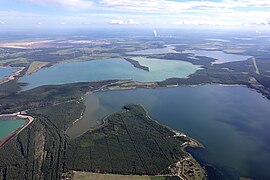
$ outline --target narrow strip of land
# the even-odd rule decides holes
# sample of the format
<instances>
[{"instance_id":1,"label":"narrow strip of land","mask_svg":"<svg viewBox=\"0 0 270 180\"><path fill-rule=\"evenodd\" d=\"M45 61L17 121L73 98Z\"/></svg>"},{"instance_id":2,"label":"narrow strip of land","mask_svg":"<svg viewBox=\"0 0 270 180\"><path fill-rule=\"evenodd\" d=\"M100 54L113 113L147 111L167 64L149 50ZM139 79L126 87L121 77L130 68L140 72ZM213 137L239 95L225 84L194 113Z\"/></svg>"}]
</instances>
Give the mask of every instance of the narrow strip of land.
<instances>
[{"instance_id":1,"label":"narrow strip of land","mask_svg":"<svg viewBox=\"0 0 270 180\"><path fill-rule=\"evenodd\" d=\"M24 74L27 76L37 71L50 63L47 62L33 61L30 65L26 73Z\"/></svg>"},{"instance_id":2,"label":"narrow strip of land","mask_svg":"<svg viewBox=\"0 0 270 180\"><path fill-rule=\"evenodd\" d=\"M21 127L16 130L6 137L1 141L0 142L0 148L2 147L9 141L13 138L15 137L27 127L31 124L34 119L33 117L25 115L21 115L20 113L15 113L13 114L6 114L0 115L1 118L5 118L10 117L16 119L22 119L26 120L25 124Z\"/></svg>"},{"instance_id":3,"label":"narrow strip of land","mask_svg":"<svg viewBox=\"0 0 270 180\"><path fill-rule=\"evenodd\" d=\"M257 63L255 58L253 57L252 59L253 65L255 69L256 74L260 74L259 67L258 69Z\"/></svg>"},{"instance_id":4,"label":"narrow strip of land","mask_svg":"<svg viewBox=\"0 0 270 180\"><path fill-rule=\"evenodd\" d=\"M0 84L2 84L15 79L15 77L19 75L21 72L22 71L23 71L25 67L18 67L19 69L18 70L13 72L9 77L5 77L1 79L0 80ZM11 66L6 66L9 67Z\"/></svg>"}]
</instances>

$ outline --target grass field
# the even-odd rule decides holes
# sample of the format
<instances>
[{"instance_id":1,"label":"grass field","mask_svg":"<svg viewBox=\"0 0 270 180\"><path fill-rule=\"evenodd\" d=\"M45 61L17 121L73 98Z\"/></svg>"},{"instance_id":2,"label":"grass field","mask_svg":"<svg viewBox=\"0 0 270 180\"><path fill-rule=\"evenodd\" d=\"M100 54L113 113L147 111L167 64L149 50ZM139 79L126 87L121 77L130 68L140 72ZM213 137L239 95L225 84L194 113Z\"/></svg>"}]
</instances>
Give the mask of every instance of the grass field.
<instances>
[{"instance_id":1,"label":"grass field","mask_svg":"<svg viewBox=\"0 0 270 180\"><path fill-rule=\"evenodd\" d=\"M35 61L31 63L25 75L29 75L33 73L34 72L35 72L48 64L50 63L46 62Z\"/></svg>"},{"instance_id":2,"label":"grass field","mask_svg":"<svg viewBox=\"0 0 270 180\"><path fill-rule=\"evenodd\" d=\"M136 175L130 175L112 174L105 174L88 172L74 171L72 173L72 180L170 180L179 179L178 177L170 176L158 176Z\"/></svg>"},{"instance_id":3,"label":"grass field","mask_svg":"<svg viewBox=\"0 0 270 180\"><path fill-rule=\"evenodd\" d=\"M97 173L83 172L74 171L74 175L72 179L75 180L108 180L150 180L152 179L148 176L142 176L128 175L110 174L101 174ZM163 178L161 177L161 179L165 179Z\"/></svg>"}]
</instances>

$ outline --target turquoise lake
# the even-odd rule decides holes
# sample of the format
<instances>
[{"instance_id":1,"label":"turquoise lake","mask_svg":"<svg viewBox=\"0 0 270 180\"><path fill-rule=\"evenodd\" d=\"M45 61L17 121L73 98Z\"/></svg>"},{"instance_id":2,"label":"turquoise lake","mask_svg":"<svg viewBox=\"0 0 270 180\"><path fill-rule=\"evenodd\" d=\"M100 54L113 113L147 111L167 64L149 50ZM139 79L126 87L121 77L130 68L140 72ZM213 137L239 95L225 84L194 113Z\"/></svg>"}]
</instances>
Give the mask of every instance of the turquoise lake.
<instances>
[{"instance_id":1,"label":"turquoise lake","mask_svg":"<svg viewBox=\"0 0 270 180\"><path fill-rule=\"evenodd\" d=\"M120 111L123 105L132 103L143 104L149 112L150 116L165 125L185 133L189 136L198 140L205 145L206 149L192 149L192 153L202 162L212 165L229 176L229 179L234 179L227 174L233 174L236 180L238 176L259 179L270 179L270 130L270 110L270 101L257 92L246 87L237 86L227 87L215 85L206 85L195 87L183 87L152 89L121 90L113 91L102 91L86 96L85 101L86 109L83 119L78 122L67 130L67 134L71 137L74 138L84 133L90 128L96 127L105 116L115 112Z\"/></svg>"},{"instance_id":2,"label":"turquoise lake","mask_svg":"<svg viewBox=\"0 0 270 180\"><path fill-rule=\"evenodd\" d=\"M18 70L18 68L14 68L4 67L0 67L0 79L6 77L10 76L14 71Z\"/></svg>"},{"instance_id":3,"label":"turquoise lake","mask_svg":"<svg viewBox=\"0 0 270 180\"><path fill-rule=\"evenodd\" d=\"M147 58L137 57L133 59L139 61L143 65L149 66L149 72L135 67L124 59L117 59L95 60L83 62L67 63L61 63L48 68L44 68L28 76L25 76L19 79L19 82L29 83L22 89L26 90L31 89L39 86L46 85L50 85L70 83L77 82L85 82L99 80L111 80L116 79L120 80L127 79L131 79L142 82L162 81L163 80L174 77L184 78L191 74L195 73L201 67L187 62L175 60L149 59Z\"/></svg>"},{"instance_id":4,"label":"turquoise lake","mask_svg":"<svg viewBox=\"0 0 270 180\"><path fill-rule=\"evenodd\" d=\"M25 124L25 120L19 119L14 119L8 120L8 119L6 120L0 120L0 141L7 136L16 130L21 127Z\"/></svg>"},{"instance_id":5,"label":"turquoise lake","mask_svg":"<svg viewBox=\"0 0 270 180\"><path fill-rule=\"evenodd\" d=\"M193 54L196 56L204 56L216 59L216 61L212 63L215 64L220 64L229 62L244 61L251 57L252 56L247 56L243 55L233 54L225 53L221 51L216 51L198 50L186 50L182 52L184 53L188 53Z\"/></svg>"}]
</instances>

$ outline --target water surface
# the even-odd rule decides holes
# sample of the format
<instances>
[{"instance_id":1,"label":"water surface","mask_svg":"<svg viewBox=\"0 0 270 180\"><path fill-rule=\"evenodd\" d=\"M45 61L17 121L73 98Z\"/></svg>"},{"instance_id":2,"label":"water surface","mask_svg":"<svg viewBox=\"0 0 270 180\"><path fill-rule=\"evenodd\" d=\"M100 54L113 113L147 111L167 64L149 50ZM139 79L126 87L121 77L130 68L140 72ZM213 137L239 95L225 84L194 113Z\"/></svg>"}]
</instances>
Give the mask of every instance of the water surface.
<instances>
[{"instance_id":1,"label":"water surface","mask_svg":"<svg viewBox=\"0 0 270 180\"><path fill-rule=\"evenodd\" d=\"M220 64L229 62L244 61L251 57L252 56L247 56L243 55L233 54L225 53L221 51L216 51L198 50L186 50L182 52L185 53L190 53L195 55L196 56L204 56L216 59L216 61L212 64Z\"/></svg>"},{"instance_id":2,"label":"water surface","mask_svg":"<svg viewBox=\"0 0 270 180\"><path fill-rule=\"evenodd\" d=\"M173 49L176 47L170 46L169 45L163 48L148 49L136 51L128 52L125 54L132 55L148 55L161 54L176 53L178 52Z\"/></svg>"},{"instance_id":3,"label":"water surface","mask_svg":"<svg viewBox=\"0 0 270 180\"><path fill-rule=\"evenodd\" d=\"M127 79L132 79L137 81L144 82L161 81L173 77L184 78L200 69L200 66L194 65L188 62L176 60L153 59L149 59L140 57L135 59L144 65L148 66L150 71L149 72L135 67L124 59L117 59L95 60L83 62L65 63L58 64L54 66L48 68L44 68L28 76L25 76L19 79L19 82L30 83L23 89L26 90L31 89L39 86L46 85L50 85L70 83L79 82L84 82L100 80L111 80L116 79L120 80Z\"/></svg>"},{"instance_id":4,"label":"water surface","mask_svg":"<svg viewBox=\"0 0 270 180\"><path fill-rule=\"evenodd\" d=\"M21 119L7 119L5 120L0 120L0 141L2 140L13 132L24 125L25 124L25 120Z\"/></svg>"},{"instance_id":5,"label":"water surface","mask_svg":"<svg viewBox=\"0 0 270 180\"><path fill-rule=\"evenodd\" d=\"M258 179L270 179L270 130L270 110L270 101L255 91L244 87L226 87L214 85L207 85L196 87L186 87L151 89L123 90L98 92L85 97L86 107L86 113L82 120L69 129L67 133L73 138L98 125L97 120L101 120L103 117L120 110L123 105L132 103L143 104L149 112L152 117L161 123L183 132L192 137L198 140L206 146L206 149L202 151L197 155L203 162L211 164L223 170L237 172L240 176L251 177Z\"/></svg>"},{"instance_id":6,"label":"water surface","mask_svg":"<svg viewBox=\"0 0 270 180\"><path fill-rule=\"evenodd\" d=\"M18 70L18 68L4 67L0 67L0 79L6 77L10 76L14 71Z\"/></svg>"}]
</instances>

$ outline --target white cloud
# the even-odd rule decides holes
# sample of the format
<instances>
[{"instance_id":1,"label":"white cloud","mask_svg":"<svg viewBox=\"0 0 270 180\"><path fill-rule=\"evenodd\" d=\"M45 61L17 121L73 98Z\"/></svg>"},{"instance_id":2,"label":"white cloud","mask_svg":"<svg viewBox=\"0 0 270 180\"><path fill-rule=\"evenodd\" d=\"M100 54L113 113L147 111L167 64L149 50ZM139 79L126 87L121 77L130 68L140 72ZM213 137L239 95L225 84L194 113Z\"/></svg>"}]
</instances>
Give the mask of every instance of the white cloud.
<instances>
[{"instance_id":1,"label":"white cloud","mask_svg":"<svg viewBox=\"0 0 270 180\"><path fill-rule=\"evenodd\" d=\"M240 0L225 0L217 2L205 0L189 1L185 1L157 0L100 0L99 3L100 7L105 10L124 11L127 13L132 12L136 12L145 16L143 23L149 19L149 15L164 20L166 15L172 15L172 19L167 19L167 24L178 25L204 25L227 26L237 26L245 24L256 23L270 17L270 11L264 11L257 8L265 8L270 7L270 0ZM160 21L154 20L160 25ZM179 21L179 16L181 18Z\"/></svg>"},{"instance_id":2,"label":"white cloud","mask_svg":"<svg viewBox=\"0 0 270 180\"><path fill-rule=\"evenodd\" d=\"M140 23L132 19L128 19L127 22L127 24L134 25L139 25Z\"/></svg>"},{"instance_id":3,"label":"white cloud","mask_svg":"<svg viewBox=\"0 0 270 180\"><path fill-rule=\"evenodd\" d=\"M110 24L115 25L121 25L125 24L123 20L112 20L108 23Z\"/></svg>"},{"instance_id":4,"label":"white cloud","mask_svg":"<svg viewBox=\"0 0 270 180\"><path fill-rule=\"evenodd\" d=\"M270 18L266 19L268 20L265 20L266 25L270 25Z\"/></svg>"},{"instance_id":5,"label":"white cloud","mask_svg":"<svg viewBox=\"0 0 270 180\"><path fill-rule=\"evenodd\" d=\"M247 23L247 26L270 26L270 18L267 19L263 21L260 21L252 23Z\"/></svg>"},{"instance_id":6,"label":"white cloud","mask_svg":"<svg viewBox=\"0 0 270 180\"><path fill-rule=\"evenodd\" d=\"M169 13L174 12L180 12L184 10L190 10L194 8L211 9L220 8L227 9L225 8L248 7L263 7L265 8L270 7L270 0L224 0L216 2L217 1L204 0L184 1L162 0L95 0L97 1L91 0L23 0L32 3L42 5L62 7L72 9L77 9L77 10L90 8L105 9L120 11L125 11L148 12L160 12L164 13L169 12Z\"/></svg>"},{"instance_id":7,"label":"white cloud","mask_svg":"<svg viewBox=\"0 0 270 180\"><path fill-rule=\"evenodd\" d=\"M126 21L119 19L115 20L111 20L109 23L109 24L114 25L139 25L140 23L132 19L129 19Z\"/></svg>"},{"instance_id":8,"label":"white cloud","mask_svg":"<svg viewBox=\"0 0 270 180\"><path fill-rule=\"evenodd\" d=\"M87 23L98 25L112 24L119 25L147 25L152 27L169 25L173 26L188 25L202 25L225 26L237 26L241 25L250 26L266 26L270 21L264 21L270 18L270 11L265 11L266 7L270 9L270 0L224 0L220 1L200 0L187 1L164 0L21 0L35 4L65 8L68 10L78 10L67 15L65 15L62 11L56 15L42 12L40 15L32 13L11 11L0 11L1 21L4 21L8 24L13 21L15 25L18 22L27 22L30 24L35 24L40 21L47 25L55 24L59 26L59 22L65 22L69 25L74 24L89 24Z\"/></svg>"},{"instance_id":9,"label":"white cloud","mask_svg":"<svg viewBox=\"0 0 270 180\"><path fill-rule=\"evenodd\" d=\"M99 3L101 7L121 11L131 11L149 13L174 13L185 12L189 10L201 9L201 11L206 10L223 9L227 9L239 7L250 7L248 6L257 7L270 7L270 0L240 0L242 1L234 0L225 0L218 2L204 0L190 1L186 1L178 2L180 1L162 0L107 0L100 0Z\"/></svg>"},{"instance_id":10,"label":"white cloud","mask_svg":"<svg viewBox=\"0 0 270 180\"><path fill-rule=\"evenodd\" d=\"M185 22L183 20L179 20L181 21L172 22L172 25L185 25Z\"/></svg>"},{"instance_id":11,"label":"white cloud","mask_svg":"<svg viewBox=\"0 0 270 180\"><path fill-rule=\"evenodd\" d=\"M67 8L73 10L85 9L89 8L93 6L93 3L89 1L83 0L25 0L31 3L37 4L41 5L54 6L65 8Z\"/></svg>"},{"instance_id":12,"label":"white cloud","mask_svg":"<svg viewBox=\"0 0 270 180\"><path fill-rule=\"evenodd\" d=\"M1 25L5 24L5 22L1 21L0 24Z\"/></svg>"}]
</instances>

